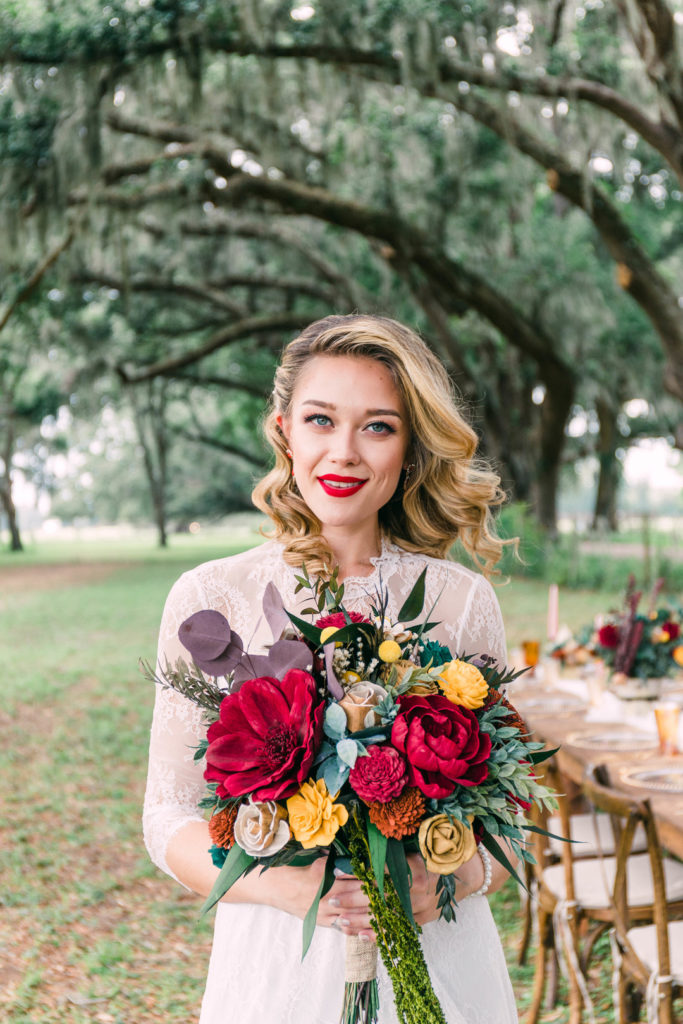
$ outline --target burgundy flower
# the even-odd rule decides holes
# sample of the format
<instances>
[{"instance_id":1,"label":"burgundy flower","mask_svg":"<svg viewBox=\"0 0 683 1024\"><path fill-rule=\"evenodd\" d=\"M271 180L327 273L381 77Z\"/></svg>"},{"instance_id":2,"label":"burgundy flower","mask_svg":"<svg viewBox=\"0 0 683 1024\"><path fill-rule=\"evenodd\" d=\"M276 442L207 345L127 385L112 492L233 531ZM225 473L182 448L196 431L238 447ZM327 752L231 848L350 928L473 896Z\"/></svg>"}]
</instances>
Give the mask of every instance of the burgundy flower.
<instances>
[{"instance_id":1,"label":"burgundy flower","mask_svg":"<svg viewBox=\"0 0 683 1024\"><path fill-rule=\"evenodd\" d=\"M669 641L678 639L680 632L680 626L676 623L672 621L666 621L661 627L668 635Z\"/></svg>"},{"instance_id":2,"label":"burgundy flower","mask_svg":"<svg viewBox=\"0 0 683 1024\"><path fill-rule=\"evenodd\" d=\"M405 760L393 747L386 745L373 745L368 748L367 756L359 756L349 776L349 782L356 793L368 804L374 802L386 803L398 796L407 784L407 766Z\"/></svg>"},{"instance_id":3,"label":"burgundy flower","mask_svg":"<svg viewBox=\"0 0 683 1024\"><path fill-rule=\"evenodd\" d=\"M612 624L607 624L599 629L598 634L598 641L601 646L610 649L616 649L620 640L620 633L618 627Z\"/></svg>"},{"instance_id":4,"label":"burgundy flower","mask_svg":"<svg viewBox=\"0 0 683 1024\"><path fill-rule=\"evenodd\" d=\"M207 733L209 744L206 755L205 780L217 782L217 795L222 798L253 794L258 801L277 800L293 795L307 778L321 741L324 704L318 700L315 681L310 674L300 669L290 669L281 681L268 676L245 681L239 690L226 696L221 704L219 720L210 726Z\"/></svg>"},{"instance_id":5,"label":"burgundy flower","mask_svg":"<svg viewBox=\"0 0 683 1024\"><path fill-rule=\"evenodd\" d=\"M343 628L348 624L343 612L336 612L328 615L323 616L316 620L315 625L321 629L324 629L328 627ZM355 611L351 611L347 613L352 623L371 622L368 618Z\"/></svg>"},{"instance_id":6,"label":"burgundy flower","mask_svg":"<svg viewBox=\"0 0 683 1024\"><path fill-rule=\"evenodd\" d=\"M408 784L417 786L426 796L437 799L450 795L458 785L472 786L481 783L488 775L487 760L491 751L491 740L488 734L480 732L475 712L454 704L443 696L401 696L398 702L400 710L392 728L391 742L408 760Z\"/></svg>"}]
</instances>

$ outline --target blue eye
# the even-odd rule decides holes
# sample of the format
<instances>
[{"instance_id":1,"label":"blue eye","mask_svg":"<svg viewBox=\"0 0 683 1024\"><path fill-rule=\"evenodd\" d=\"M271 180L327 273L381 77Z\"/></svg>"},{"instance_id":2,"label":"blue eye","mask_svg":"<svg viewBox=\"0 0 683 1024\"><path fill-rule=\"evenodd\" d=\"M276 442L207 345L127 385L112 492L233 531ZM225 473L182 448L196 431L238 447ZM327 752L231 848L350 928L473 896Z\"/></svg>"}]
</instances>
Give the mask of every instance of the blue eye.
<instances>
[{"instance_id":1,"label":"blue eye","mask_svg":"<svg viewBox=\"0 0 683 1024\"><path fill-rule=\"evenodd\" d=\"M329 417L323 414L313 414L306 417L305 420L306 423L315 423L316 426L326 426L332 422Z\"/></svg>"},{"instance_id":2,"label":"blue eye","mask_svg":"<svg viewBox=\"0 0 683 1024\"><path fill-rule=\"evenodd\" d=\"M393 427L384 421L375 421L367 425L367 429L372 433L379 434L393 434L395 431Z\"/></svg>"}]
</instances>

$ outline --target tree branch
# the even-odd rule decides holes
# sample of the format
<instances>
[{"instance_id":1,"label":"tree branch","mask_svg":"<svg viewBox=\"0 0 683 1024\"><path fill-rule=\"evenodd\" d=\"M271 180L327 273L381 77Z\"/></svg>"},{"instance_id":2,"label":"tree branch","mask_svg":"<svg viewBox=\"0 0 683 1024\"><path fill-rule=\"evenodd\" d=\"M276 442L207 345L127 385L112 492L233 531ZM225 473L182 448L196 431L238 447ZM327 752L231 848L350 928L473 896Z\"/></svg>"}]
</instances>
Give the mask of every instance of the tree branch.
<instances>
[{"instance_id":1,"label":"tree branch","mask_svg":"<svg viewBox=\"0 0 683 1024\"><path fill-rule=\"evenodd\" d=\"M85 269L73 273L70 278L76 283L95 283L103 287L115 289L123 294L127 291L138 292L162 292L173 298L190 298L216 306L240 318L245 316L245 310L218 291L212 288L204 288L190 283L165 279L158 277L133 276L129 279L119 278L101 271Z\"/></svg>"},{"instance_id":2,"label":"tree branch","mask_svg":"<svg viewBox=\"0 0 683 1024\"><path fill-rule=\"evenodd\" d=\"M2 331L19 305L28 300L40 283L45 274L57 261L61 255L72 243L75 237L75 232L72 227L67 234L41 261L27 280L19 289L0 315L0 331Z\"/></svg>"},{"instance_id":3,"label":"tree branch","mask_svg":"<svg viewBox=\"0 0 683 1024\"><path fill-rule=\"evenodd\" d=\"M246 450L237 445L223 441L210 435L200 432L194 433L180 427L172 427L173 433L190 441L214 448L228 454L236 456L246 461L260 470L267 468L267 463L265 459Z\"/></svg>"},{"instance_id":4,"label":"tree branch","mask_svg":"<svg viewBox=\"0 0 683 1024\"><path fill-rule=\"evenodd\" d=\"M274 332L300 331L316 317L309 314L283 312L266 316L245 318L217 332L204 344L193 350L148 365L143 369L132 373L122 365L117 366L117 371L124 382L134 384L159 376L171 376L178 370L197 362L223 347L252 335Z\"/></svg>"}]
</instances>

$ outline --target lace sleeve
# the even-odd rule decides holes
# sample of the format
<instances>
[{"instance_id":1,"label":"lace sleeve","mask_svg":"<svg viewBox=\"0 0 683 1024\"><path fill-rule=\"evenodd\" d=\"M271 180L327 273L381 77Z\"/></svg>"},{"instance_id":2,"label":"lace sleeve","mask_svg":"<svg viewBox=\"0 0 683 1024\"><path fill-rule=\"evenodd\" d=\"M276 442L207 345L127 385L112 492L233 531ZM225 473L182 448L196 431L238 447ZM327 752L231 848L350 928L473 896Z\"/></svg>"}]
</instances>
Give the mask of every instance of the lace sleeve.
<instances>
[{"instance_id":1,"label":"lace sleeve","mask_svg":"<svg viewBox=\"0 0 683 1024\"><path fill-rule=\"evenodd\" d=\"M476 576L476 582L469 594L463 618L462 640L465 654L486 654L496 659L500 667L506 666L507 660L507 653L504 624L500 606L492 586L484 576Z\"/></svg>"},{"instance_id":2,"label":"lace sleeve","mask_svg":"<svg viewBox=\"0 0 683 1024\"><path fill-rule=\"evenodd\" d=\"M205 732L201 709L176 692L157 686L150 742L148 775L143 814L143 829L145 844L152 860L162 870L175 878L166 861L166 851L171 837L188 822L203 819L197 805L204 792L203 768L193 760L194 750ZM173 587L165 605L160 629L157 662L157 670L163 670L165 664L188 656L177 637L179 624L195 611L206 606L201 585L195 574L184 574Z\"/></svg>"}]
</instances>

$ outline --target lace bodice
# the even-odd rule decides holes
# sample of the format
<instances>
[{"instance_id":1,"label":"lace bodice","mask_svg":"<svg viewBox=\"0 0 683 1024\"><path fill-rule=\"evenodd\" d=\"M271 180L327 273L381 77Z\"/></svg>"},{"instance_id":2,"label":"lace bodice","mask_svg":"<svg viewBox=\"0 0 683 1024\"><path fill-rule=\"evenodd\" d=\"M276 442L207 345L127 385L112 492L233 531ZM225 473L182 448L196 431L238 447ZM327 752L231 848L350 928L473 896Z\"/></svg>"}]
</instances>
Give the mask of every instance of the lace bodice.
<instances>
[{"instance_id":1,"label":"lace bodice","mask_svg":"<svg viewBox=\"0 0 683 1024\"><path fill-rule=\"evenodd\" d=\"M493 588L484 577L456 563L407 552L385 541L370 576L345 578L344 602L348 609L367 613L380 582L389 594L388 614L393 621L425 564L427 568L424 613L439 624L429 635L447 645L453 654L489 654L504 664L506 656L503 622ZM189 656L176 637L181 622L194 612L208 607L222 612L251 652L262 652L272 636L262 613L262 596L268 581L273 581L283 597L285 607L295 612L311 602L306 593L295 594L294 570L284 562L281 545L272 540L244 553L208 562L183 575L172 588L164 609L159 638L158 666ZM196 806L204 791L203 765L194 761L194 750L204 733L201 711L179 694L158 687L151 736L149 771L143 820L145 841L153 862L170 875L165 852L174 833L188 822L202 818Z\"/></svg>"}]
</instances>

